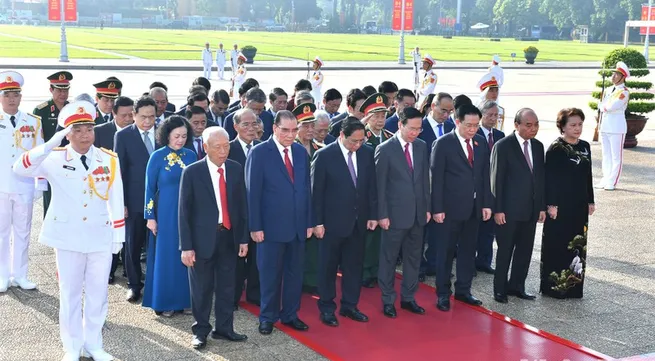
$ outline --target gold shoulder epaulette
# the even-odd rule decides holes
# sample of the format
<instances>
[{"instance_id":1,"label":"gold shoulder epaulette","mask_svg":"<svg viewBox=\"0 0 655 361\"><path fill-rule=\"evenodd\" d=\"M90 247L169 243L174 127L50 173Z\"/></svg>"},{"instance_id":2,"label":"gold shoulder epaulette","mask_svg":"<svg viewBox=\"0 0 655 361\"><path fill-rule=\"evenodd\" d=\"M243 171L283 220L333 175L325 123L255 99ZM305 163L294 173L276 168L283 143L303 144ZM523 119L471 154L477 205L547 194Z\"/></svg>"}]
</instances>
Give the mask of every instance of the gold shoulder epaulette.
<instances>
[{"instance_id":1,"label":"gold shoulder epaulette","mask_svg":"<svg viewBox=\"0 0 655 361\"><path fill-rule=\"evenodd\" d=\"M44 102L38 105L37 106L36 108L40 110L41 110L48 106L49 102L47 101Z\"/></svg>"},{"instance_id":2,"label":"gold shoulder epaulette","mask_svg":"<svg viewBox=\"0 0 655 361\"><path fill-rule=\"evenodd\" d=\"M41 120L41 117L33 114L31 113L27 113L27 115L38 119L39 120Z\"/></svg>"},{"instance_id":3,"label":"gold shoulder epaulette","mask_svg":"<svg viewBox=\"0 0 655 361\"><path fill-rule=\"evenodd\" d=\"M117 153L116 153L111 150L101 147L100 148L101 150L106 153L113 157L116 157L117 159Z\"/></svg>"},{"instance_id":4,"label":"gold shoulder epaulette","mask_svg":"<svg viewBox=\"0 0 655 361\"><path fill-rule=\"evenodd\" d=\"M67 149L64 147L56 147L52 149L54 150L52 151L62 151Z\"/></svg>"}]
</instances>

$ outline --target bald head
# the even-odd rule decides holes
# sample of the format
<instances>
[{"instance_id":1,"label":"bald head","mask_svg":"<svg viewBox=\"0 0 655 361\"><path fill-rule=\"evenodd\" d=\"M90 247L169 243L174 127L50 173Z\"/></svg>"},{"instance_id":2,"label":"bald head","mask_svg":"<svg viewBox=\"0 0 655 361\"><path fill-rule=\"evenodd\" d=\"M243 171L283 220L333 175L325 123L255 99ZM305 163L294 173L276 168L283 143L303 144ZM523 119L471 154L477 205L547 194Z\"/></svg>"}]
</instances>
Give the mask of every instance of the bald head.
<instances>
[{"instance_id":1,"label":"bald head","mask_svg":"<svg viewBox=\"0 0 655 361\"><path fill-rule=\"evenodd\" d=\"M203 147L207 156L208 160L218 167L221 167L225 162L229 154L230 149L229 136L227 132L224 128L215 126L207 128L203 131L202 137L204 142Z\"/></svg>"}]
</instances>

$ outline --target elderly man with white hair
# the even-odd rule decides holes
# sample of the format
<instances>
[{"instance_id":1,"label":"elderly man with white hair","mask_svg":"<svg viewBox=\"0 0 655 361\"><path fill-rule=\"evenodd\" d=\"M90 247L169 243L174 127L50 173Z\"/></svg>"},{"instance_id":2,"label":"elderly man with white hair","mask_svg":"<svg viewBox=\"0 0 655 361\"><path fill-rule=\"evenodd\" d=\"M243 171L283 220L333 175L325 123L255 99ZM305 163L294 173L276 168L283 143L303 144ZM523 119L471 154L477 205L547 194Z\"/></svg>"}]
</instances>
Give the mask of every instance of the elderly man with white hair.
<instances>
[{"instance_id":1,"label":"elderly man with white hair","mask_svg":"<svg viewBox=\"0 0 655 361\"><path fill-rule=\"evenodd\" d=\"M330 116L328 112L324 110L318 110L314 113L315 119L314 140L318 142L326 145L330 144L336 140L335 137L328 133L330 124Z\"/></svg>"},{"instance_id":2,"label":"elderly man with white hair","mask_svg":"<svg viewBox=\"0 0 655 361\"><path fill-rule=\"evenodd\" d=\"M209 333L213 339L225 339L231 341L245 341L247 336L234 332L233 303L237 257L245 257L248 252L248 218L246 208L246 192L243 167L238 163L228 158L230 150L229 136L223 127L209 127L202 133L203 145L206 155L205 159L194 163L186 167L182 174L180 187L179 220L180 243L182 261L188 268L191 292L192 311L195 321L192 327L193 337L190 345L195 349L205 348ZM215 312L216 321L213 330L210 321L214 295L216 297Z\"/></svg>"}]
</instances>

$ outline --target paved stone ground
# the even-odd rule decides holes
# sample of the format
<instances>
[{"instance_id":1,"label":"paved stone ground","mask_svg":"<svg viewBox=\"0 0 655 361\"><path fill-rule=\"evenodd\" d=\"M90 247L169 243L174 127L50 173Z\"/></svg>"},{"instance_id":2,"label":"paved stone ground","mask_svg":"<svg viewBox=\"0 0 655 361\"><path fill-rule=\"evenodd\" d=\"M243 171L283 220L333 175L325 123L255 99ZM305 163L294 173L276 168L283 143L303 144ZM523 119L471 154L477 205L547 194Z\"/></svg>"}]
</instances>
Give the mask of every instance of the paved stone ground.
<instances>
[{"instance_id":1,"label":"paved stone ground","mask_svg":"<svg viewBox=\"0 0 655 361\"><path fill-rule=\"evenodd\" d=\"M488 308L614 357L625 357L655 351L655 281L655 251L652 247L655 211L655 157L655 122L650 122L639 138L639 147L625 152L625 165L620 187L615 192L597 192L597 213L590 219L588 262L585 296L582 300L558 300L539 298L534 303L511 298L508 305L494 303L491 291L491 276L482 274L474 280L473 292ZM125 278L119 277L117 284L110 286L109 316L105 333L106 349L120 359L128 361L205 360L317 360L323 358L278 330L266 338L258 334L256 317L242 310L235 313L235 329L250 336L248 342L239 344L211 340L206 351L198 352L189 349L191 316L177 316L171 319L158 318L153 312L125 302ZM0 296L0 361L36 361L59 360L63 354L58 337L58 292L53 251L36 243L43 213L40 200L35 208L30 256L30 278L39 284L39 291L24 291L14 288ZM576 105L584 108L596 75L594 71L555 70L534 72L524 69L506 71L506 83L500 100L510 115L523 106L533 106L542 120L538 138L547 145L557 136L553 118L559 108ZM137 96L155 79L165 81L171 90L170 99L178 105L196 72L160 73L143 71L121 72L111 73L124 80L126 95ZM336 71L328 74L326 87L336 86L344 95L350 87L377 84L383 79L395 80L402 88L412 81L405 71L362 71L356 72ZM439 90L473 95L481 71L452 70L440 72ZM51 70L22 71L27 80L23 97L24 109L30 109L48 97L46 77ZM253 73L266 91L273 86L282 86L290 90L297 78L304 77L304 71ZM109 75L105 72L75 71L72 95L91 90L90 84ZM539 227L527 291L538 291L540 235ZM600 174L600 147L594 143L592 149L596 179ZM583 139L591 139L593 113L587 111L588 120L583 135ZM433 305L423 305L431 312L437 312ZM213 86L224 87L228 82L215 82Z\"/></svg>"}]
</instances>

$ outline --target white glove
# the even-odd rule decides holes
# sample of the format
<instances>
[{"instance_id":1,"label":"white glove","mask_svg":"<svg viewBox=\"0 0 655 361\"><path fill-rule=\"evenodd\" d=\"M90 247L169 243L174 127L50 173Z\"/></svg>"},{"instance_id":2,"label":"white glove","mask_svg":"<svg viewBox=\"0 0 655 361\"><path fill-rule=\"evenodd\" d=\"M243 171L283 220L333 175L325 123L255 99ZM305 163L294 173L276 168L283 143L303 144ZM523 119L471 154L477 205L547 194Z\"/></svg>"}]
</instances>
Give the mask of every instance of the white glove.
<instances>
[{"instance_id":1,"label":"white glove","mask_svg":"<svg viewBox=\"0 0 655 361\"><path fill-rule=\"evenodd\" d=\"M50 151L56 147L60 146L60 145L62 141L66 136L68 134L72 131L73 126L69 126L69 127L63 129L55 133L52 138L45 143L45 147L47 151Z\"/></svg>"},{"instance_id":2,"label":"white glove","mask_svg":"<svg viewBox=\"0 0 655 361\"><path fill-rule=\"evenodd\" d=\"M118 254L121 250L123 247L123 243L121 242L113 242L112 247L112 254Z\"/></svg>"}]
</instances>

